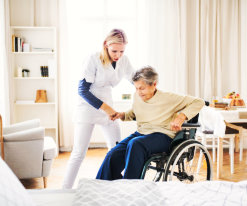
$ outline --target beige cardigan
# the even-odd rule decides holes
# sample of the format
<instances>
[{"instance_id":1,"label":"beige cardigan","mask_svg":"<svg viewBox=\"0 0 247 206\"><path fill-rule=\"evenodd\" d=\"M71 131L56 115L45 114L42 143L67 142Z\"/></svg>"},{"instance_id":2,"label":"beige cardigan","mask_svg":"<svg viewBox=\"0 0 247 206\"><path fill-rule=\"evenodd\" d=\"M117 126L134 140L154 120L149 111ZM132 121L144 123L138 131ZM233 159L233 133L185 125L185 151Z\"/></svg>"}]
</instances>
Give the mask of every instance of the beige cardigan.
<instances>
[{"instance_id":1,"label":"beige cardigan","mask_svg":"<svg viewBox=\"0 0 247 206\"><path fill-rule=\"evenodd\" d=\"M158 89L153 97L145 102L141 99L137 93L135 93L133 102L132 109L125 113L125 117L124 121L130 121L136 118L137 124L137 131L142 134L148 134L156 132L160 132L166 134L172 138L174 138L176 132L170 129L170 125L171 121L175 118L178 112L184 113L188 119L188 120L194 117L200 111L204 104L204 100L190 96L185 96L173 93L167 92L163 92Z\"/></svg>"}]
</instances>

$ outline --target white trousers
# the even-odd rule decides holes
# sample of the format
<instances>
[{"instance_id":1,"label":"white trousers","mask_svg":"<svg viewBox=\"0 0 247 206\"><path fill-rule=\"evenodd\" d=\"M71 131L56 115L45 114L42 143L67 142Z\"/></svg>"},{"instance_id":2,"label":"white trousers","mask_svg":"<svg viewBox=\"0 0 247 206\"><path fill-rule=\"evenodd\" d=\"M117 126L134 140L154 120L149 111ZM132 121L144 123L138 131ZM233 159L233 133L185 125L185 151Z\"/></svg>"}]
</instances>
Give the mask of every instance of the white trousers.
<instances>
[{"instance_id":1,"label":"white trousers","mask_svg":"<svg viewBox=\"0 0 247 206\"><path fill-rule=\"evenodd\" d=\"M73 185L81 164L87 152L90 141L95 124L85 123L75 123L74 136L74 143L72 152L69 160L67 166L65 176L63 183L63 189L71 189ZM116 142L121 140L120 132L120 128L118 123L119 122L115 121L105 125L101 125L101 126L108 148L109 149L113 148L116 144Z\"/></svg>"}]
</instances>

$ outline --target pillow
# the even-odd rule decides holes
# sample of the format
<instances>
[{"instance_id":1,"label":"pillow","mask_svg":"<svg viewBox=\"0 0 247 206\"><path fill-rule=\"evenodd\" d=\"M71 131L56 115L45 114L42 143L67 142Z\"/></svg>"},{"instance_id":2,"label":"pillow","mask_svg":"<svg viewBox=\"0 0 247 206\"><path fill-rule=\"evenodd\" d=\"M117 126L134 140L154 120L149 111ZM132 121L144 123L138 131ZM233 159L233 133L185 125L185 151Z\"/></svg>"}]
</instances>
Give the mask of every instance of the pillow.
<instances>
[{"instance_id":1,"label":"pillow","mask_svg":"<svg viewBox=\"0 0 247 206\"><path fill-rule=\"evenodd\" d=\"M34 204L31 198L23 186L18 179L4 161L0 157L0 205L13 206L33 206Z\"/></svg>"}]
</instances>

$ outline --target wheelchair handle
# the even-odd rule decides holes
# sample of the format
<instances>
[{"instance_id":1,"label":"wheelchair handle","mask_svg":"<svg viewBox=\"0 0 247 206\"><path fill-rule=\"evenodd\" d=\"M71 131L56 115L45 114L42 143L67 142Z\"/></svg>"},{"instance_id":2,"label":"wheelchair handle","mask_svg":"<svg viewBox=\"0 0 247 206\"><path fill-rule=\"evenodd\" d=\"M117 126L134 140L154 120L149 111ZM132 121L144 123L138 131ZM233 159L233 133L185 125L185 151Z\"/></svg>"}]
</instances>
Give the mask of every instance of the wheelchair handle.
<instances>
[{"instance_id":1,"label":"wheelchair handle","mask_svg":"<svg viewBox=\"0 0 247 206\"><path fill-rule=\"evenodd\" d=\"M182 123L182 128L185 129L196 128L200 127L200 124L198 123L184 123L183 125Z\"/></svg>"},{"instance_id":2,"label":"wheelchair handle","mask_svg":"<svg viewBox=\"0 0 247 206\"><path fill-rule=\"evenodd\" d=\"M183 138L188 140L189 138L190 140L190 134L192 130L195 131L196 131L197 128L201 126L200 125L199 123L189 123L185 122L187 123L182 124L182 130L184 130L184 136Z\"/></svg>"}]
</instances>

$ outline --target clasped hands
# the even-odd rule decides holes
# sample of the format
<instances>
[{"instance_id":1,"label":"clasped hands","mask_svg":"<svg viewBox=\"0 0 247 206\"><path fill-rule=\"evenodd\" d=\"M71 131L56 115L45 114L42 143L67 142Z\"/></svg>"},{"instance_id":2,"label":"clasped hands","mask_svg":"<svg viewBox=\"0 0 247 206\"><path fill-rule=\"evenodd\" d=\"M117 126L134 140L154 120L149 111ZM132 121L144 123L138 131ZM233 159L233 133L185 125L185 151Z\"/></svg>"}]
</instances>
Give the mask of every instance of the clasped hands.
<instances>
[{"instance_id":1,"label":"clasped hands","mask_svg":"<svg viewBox=\"0 0 247 206\"><path fill-rule=\"evenodd\" d=\"M109 115L110 120L115 121L113 120L119 119L124 120L125 115L124 112L116 112Z\"/></svg>"}]
</instances>

